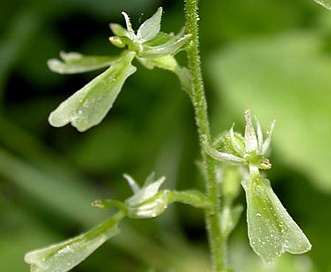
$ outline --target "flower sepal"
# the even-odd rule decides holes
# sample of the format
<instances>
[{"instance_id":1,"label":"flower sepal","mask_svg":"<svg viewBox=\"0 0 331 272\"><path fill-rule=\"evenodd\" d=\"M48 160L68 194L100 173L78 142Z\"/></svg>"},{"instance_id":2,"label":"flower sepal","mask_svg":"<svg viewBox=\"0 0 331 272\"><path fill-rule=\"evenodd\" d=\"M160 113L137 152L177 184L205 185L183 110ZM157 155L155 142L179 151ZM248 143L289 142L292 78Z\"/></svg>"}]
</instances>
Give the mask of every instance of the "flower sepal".
<instances>
[{"instance_id":1,"label":"flower sepal","mask_svg":"<svg viewBox=\"0 0 331 272\"><path fill-rule=\"evenodd\" d=\"M134 195L125 201L127 216L131 218L153 218L162 214L167 208L169 204L177 202L193 206L194 207L204 209L209 207L210 203L205 196L200 191L194 190L179 191L167 190L158 190L165 180L165 176L155 180L155 174L153 173L147 177L143 186L139 187L135 180L130 175L124 175L134 193Z\"/></svg>"},{"instance_id":2,"label":"flower sepal","mask_svg":"<svg viewBox=\"0 0 331 272\"><path fill-rule=\"evenodd\" d=\"M270 128L266 133L268 136L264 141L261 127L256 117L255 116L256 129L253 125L251 119L250 111L246 109L245 118L246 123L244 136L238 133L234 132L233 127L226 133L218 138L213 145L205 143L205 150L207 154L215 159L229 164L240 165L254 165L263 170L271 169L271 164L267 157L271 140L271 136L275 121L272 122Z\"/></svg>"},{"instance_id":3,"label":"flower sepal","mask_svg":"<svg viewBox=\"0 0 331 272\"><path fill-rule=\"evenodd\" d=\"M191 36L190 34L185 34L185 30L183 28L176 36L172 33L168 34L160 31L161 27L162 7L160 7L154 15L143 23L140 26L136 33L133 29L129 16L124 12L122 13L126 22L126 29L118 24L110 24L111 29L115 35L109 38L110 42L114 45L120 48L127 46L130 51L134 51L139 58L158 58L170 55L174 55L185 47Z\"/></svg>"}]
</instances>

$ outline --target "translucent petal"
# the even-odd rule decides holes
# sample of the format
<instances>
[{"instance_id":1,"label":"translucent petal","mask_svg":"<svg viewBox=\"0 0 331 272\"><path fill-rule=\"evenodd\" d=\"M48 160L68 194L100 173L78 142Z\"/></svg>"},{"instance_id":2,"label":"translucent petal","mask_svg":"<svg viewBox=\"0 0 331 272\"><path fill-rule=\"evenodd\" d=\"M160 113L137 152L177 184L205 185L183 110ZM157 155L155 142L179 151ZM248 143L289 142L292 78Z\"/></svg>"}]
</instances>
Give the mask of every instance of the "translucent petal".
<instances>
[{"instance_id":1,"label":"translucent petal","mask_svg":"<svg viewBox=\"0 0 331 272\"><path fill-rule=\"evenodd\" d=\"M127 13L123 12L122 11L122 15L124 16L126 22L127 32L127 36L133 41L135 41L137 38L132 27L132 25L129 17Z\"/></svg>"},{"instance_id":2,"label":"translucent petal","mask_svg":"<svg viewBox=\"0 0 331 272\"><path fill-rule=\"evenodd\" d=\"M130 205L128 205L128 209L127 216L131 218L153 218L158 216L164 212L167 208L169 203L168 195L169 197L169 192L168 190L164 190L157 193L143 202L136 205L131 205L131 202L126 202Z\"/></svg>"},{"instance_id":3,"label":"translucent petal","mask_svg":"<svg viewBox=\"0 0 331 272\"><path fill-rule=\"evenodd\" d=\"M165 177L162 177L156 181L153 182L148 184L144 184L144 186L130 198L126 201L131 205L138 205L143 202L156 195L160 187L165 180Z\"/></svg>"},{"instance_id":4,"label":"translucent petal","mask_svg":"<svg viewBox=\"0 0 331 272\"><path fill-rule=\"evenodd\" d=\"M257 118L256 117L255 115L254 117L256 125L256 129L257 141L258 147L257 151L259 151L256 153L260 154L264 154L262 153L263 141L263 135L261 126Z\"/></svg>"},{"instance_id":5,"label":"translucent petal","mask_svg":"<svg viewBox=\"0 0 331 272\"><path fill-rule=\"evenodd\" d=\"M70 123L80 131L84 131L100 123L112 106L118 95L126 79L137 70L135 67L131 65L131 61L135 57L135 53L131 52L128 52L118 59L111 67L94 79L61 104L57 109L50 114L49 119L50 124L55 127L61 127L69 123Z\"/></svg>"},{"instance_id":6,"label":"translucent petal","mask_svg":"<svg viewBox=\"0 0 331 272\"><path fill-rule=\"evenodd\" d=\"M246 192L247 206L247 212L248 234L251 246L257 255L259 255L268 264L285 252L288 252L294 254L300 254L308 251L312 248L310 242L302 231L287 212L273 191L268 180L262 180L258 174L248 180L243 181L242 184Z\"/></svg>"},{"instance_id":7,"label":"translucent petal","mask_svg":"<svg viewBox=\"0 0 331 272\"><path fill-rule=\"evenodd\" d=\"M268 135L264 142L263 141L262 150L262 154L266 154L267 151L269 147L271 142L271 138L274 126L275 126L276 121L274 120L273 120L270 126L270 128L268 132L267 130L267 135Z\"/></svg>"},{"instance_id":8,"label":"translucent petal","mask_svg":"<svg viewBox=\"0 0 331 272\"><path fill-rule=\"evenodd\" d=\"M124 177L128 182L134 194L138 193L140 190L140 188L136 182L130 175L126 174L123 175Z\"/></svg>"},{"instance_id":9,"label":"translucent petal","mask_svg":"<svg viewBox=\"0 0 331 272\"><path fill-rule=\"evenodd\" d=\"M148 41L154 38L159 32L161 27L162 7L159 7L156 13L150 18L145 21L139 28L137 32L137 39L142 43L146 41Z\"/></svg>"},{"instance_id":10,"label":"translucent petal","mask_svg":"<svg viewBox=\"0 0 331 272\"><path fill-rule=\"evenodd\" d=\"M47 62L49 69L55 72L62 74L72 74L86 72L91 71L105 67L109 66L117 60L118 58L106 56L85 56L79 53L73 52L68 53L62 52L60 54L62 61L57 59L51 59Z\"/></svg>"},{"instance_id":11,"label":"translucent petal","mask_svg":"<svg viewBox=\"0 0 331 272\"><path fill-rule=\"evenodd\" d=\"M250 110L246 110L245 113L245 120L246 122L244 140L245 138L245 143L246 151L249 153L253 151L257 151L258 143L257 144L257 139L254 128L253 127L251 119Z\"/></svg>"},{"instance_id":12,"label":"translucent petal","mask_svg":"<svg viewBox=\"0 0 331 272\"><path fill-rule=\"evenodd\" d=\"M328 9L331 10L331 0L314 0L314 1Z\"/></svg>"},{"instance_id":13,"label":"translucent petal","mask_svg":"<svg viewBox=\"0 0 331 272\"><path fill-rule=\"evenodd\" d=\"M125 174L125 177L128 181L130 185L134 190L134 195L125 201L127 208L127 216L131 218L152 218L157 216L161 214L167 208L169 201L168 197L169 195L169 191L165 190L158 192L160 187L165 180L165 177L162 177L155 181L155 176L154 172L149 175L145 181L143 187L139 188L136 182L129 176Z\"/></svg>"}]
</instances>

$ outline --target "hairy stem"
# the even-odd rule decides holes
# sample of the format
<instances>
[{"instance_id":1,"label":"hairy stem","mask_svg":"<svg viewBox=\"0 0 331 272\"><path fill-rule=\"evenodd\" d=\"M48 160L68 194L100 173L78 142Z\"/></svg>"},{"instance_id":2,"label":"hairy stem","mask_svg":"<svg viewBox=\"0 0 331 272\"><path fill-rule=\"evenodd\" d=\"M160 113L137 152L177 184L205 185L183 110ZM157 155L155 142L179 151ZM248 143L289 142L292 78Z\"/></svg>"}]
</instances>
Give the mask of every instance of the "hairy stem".
<instances>
[{"instance_id":1,"label":"hairy stem","mask_svg":"<svg viewBox=\"0 0 331 272\"><path fill-rule=\"evenodd\" d=\"M203 145L205 141L210 141L210 133L207 109L207 105L203 83L200 61L199 48L198 23L199 18L198 11L198 0L185 0L186 22L186 29L191 35L191 42L187 50L188 60L188 64L191 75L192 84L191 97L195 113L195 117L201 148L202 157L206 175L206 191L207 199L210 201L211 205L206 211L205 216L206 226L211 254L212 267L212 271L217 272L221 272L226 271L226 263L225 259L226 255L226 249L225 240L222 235L219 222L220 202L219 192L216 178L215 161L204 152Z\"/></svg>"}]
</instances>

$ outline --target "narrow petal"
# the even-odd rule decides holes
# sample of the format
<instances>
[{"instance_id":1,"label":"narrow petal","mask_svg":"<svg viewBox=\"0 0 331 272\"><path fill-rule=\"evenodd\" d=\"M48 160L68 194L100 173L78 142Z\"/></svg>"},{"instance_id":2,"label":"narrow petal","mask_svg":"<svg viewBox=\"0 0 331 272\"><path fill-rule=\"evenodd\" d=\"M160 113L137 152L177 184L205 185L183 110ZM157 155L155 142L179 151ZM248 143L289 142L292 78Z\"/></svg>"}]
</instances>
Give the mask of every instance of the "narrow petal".
<instances>
[{"instance_id":1,"label":"narrow petal","mask_svg":"<svg viewBox=\"0 0 331 272\"><path fill-rule=\"evenodd\" d=\"M159 32L161 27L162 7L159 7L156 13L150 18L145 21L139 28L137 32L137 39L142 43L146 41L150 40L156 36Z\"/></svg>"},{"instance_id":2,"label":"narrow petal","mask_svg":"<svg viewBox=\"0 0 331 272\"><path fill-rule=\"evenodd\" d=\"M276 121L274 120L273 120L270 126L270 128L268 132L267 130L267 135L268 135L264 142L263 141L262 150L262 154L265 154L267 151L269 147L271 142L271 138L274 126Z\"/></svg>"},{"instance_id":3,"label":"narrow petal","mask_svg":"<svg viewBox=\"0 0 331 272\"><path fill-rule=\"evenodd\" d=\"M136 193L130 198L126 201L131 205L138 205L151 198L158 193L158 191L160 187L165 180L165 177L161 177L161 178L154 182L149 184L144 184L144 186Z\"/></svg>"},{"instance_id":4,"label":"narrow petal","mask_svg":"<svg viewBox=\"0 0 331 272\"><path fill-rule=\"evenodd\" d=\"M135 55L133 52L128 52L120 58L108 69L90 82L65 101L54 111L49 115L49 123L55 127L61 127L69 123L76 127L78 131L84 131L100 123L111 108L119 93L126 79L137 70L135 67L130 64Z\"/></svg>"},{"instance_id":5,"label":"narrow petal","mask_svg":"<svg viewBox=\"0 0 331 272\"><path fill-rule=\"evenodd\" d=\"M262 150L263 144L263 134L261 126L257 118L256 117L255 115L254 117L256 125L256 130L257 140L258 150L257 148L258 154L263 154Z\"/></svg>"},{"instance_id":6,"label":"narrow petal","mask_svg":"<svg viewBox=\"0 0 331 272\"><path fill-rule=\"evenodd\" d=\"M126 174L123 175L124 177L128 182L134 194L138 193L140 190L140 188L136 182L130 175Z\"/></svg>"},{"instance_id":7,"label":"narrow petal","mask_svg":"<svg viewBox=\"0 0 331 272\"><path fill-rule=\"evenodd\" d=\"M247 203L247 211L248 233L250 244L256 254L262 258L265 262L270 263L285 252L296 254L305 253L311 249L311 244L303 232L287 212L273 191L268 180L262 180L258 174L242 182L244 188L246 193Z\"/></svg>"},{"instance_id":8,"label":"narrow petal","mask_svg":"<svg viewBox=\"0 0 331 272\"><path fill-rule=\"evenodd\" d=\"M256 151L257 151L258 143L257 144L257 139L252 123L251 119L250 110L246 110L245 113L245 120L246 122L244 139L245 139L246 152L251 153L249 152Z\"/></svg>"},{"instance_id":9,"label":"narrow petal","mask_svg":"<svg viewBox=\"0 0 331 272\"><path fill-rule=\"evenodd\" d=\"M133 41L135 41L137 38L132 27L131 20L130 22L130 18L127 13L123 12L122 13L123 17L124 16L126 23L127 30L128 32L127 31L128 38L129 38Z\"/></svg>"},{"instance_id":10,"label":"narrow petal","mask_svg":"<svg viewBox=\"0 0 331 272\"><path fill-rule=\"evenodd\" d=\"M161 177L156 181L143 187L143 189L142 189L139 197L141 202L142 202L154 196L158 191L160 187L164 182L165 181L165 177Z\"/></svg>"}]
</instances>

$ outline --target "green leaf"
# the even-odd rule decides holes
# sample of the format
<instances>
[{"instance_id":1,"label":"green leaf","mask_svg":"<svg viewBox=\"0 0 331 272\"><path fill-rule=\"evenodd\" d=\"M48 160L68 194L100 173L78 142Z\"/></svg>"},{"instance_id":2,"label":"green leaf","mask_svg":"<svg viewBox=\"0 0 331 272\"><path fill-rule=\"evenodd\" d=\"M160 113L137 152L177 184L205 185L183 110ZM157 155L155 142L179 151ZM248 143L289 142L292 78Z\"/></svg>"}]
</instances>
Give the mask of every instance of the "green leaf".
<instances>
[{"instance_id":1,"label":"green leaf","mask_svg":"<svg viewBox=\"0 0 331 272\"><path fill-rule=\"evenodd\" d=\"M249 107L260 119L261 123L265 124L273 119L277 119L277 131L273 136L273 144L277 149L277 153L284 164L307 176L311 182L322 190L331 192L331 183L329 167L331 147L327 140L331 138L331 94L330 90L331 82L331 59L325 48L325 41L320 34L309 32L294 32L273 37L259 38L237 42L219 51L212 56L210 64L211 77L223 102L239 120L241 113Z\"/></svg>"},{"instance_id":2,"label":"green leaf","mask_svg":"<svg viewBox=\"0 0 331 272\"><path fill-rule=\"evenodd\" d=\"M246 192L247 208L247 212L248 234L251 246L257 255L259 255L265 262L269 263L284 253L287 252L294 254L299 254L307 252L311 249L311 244L303 232L287 212L273 191L268 180L262 180L255 165L253 171L251 168L250 178L241 182Z\"/></svg>"},{"instance_id":3,"label":"green leaf","mask_svg":"<svg viewBox=\"0 0 331 272\"><path fill-rule=\"evenodd\" d=\"M121 221L124 216L123 212L119 212L104 222L87 232L76 237L60 243L52 245L48 247L30 252L25 255L25 262L31 265L31 272L46 272L50 271L55 272L63 272L68 271L83 261L107 240L119 234L119 230L117 224Z\"/></svg>"},{"instance_id":4,"label":"green leaf","mask_svg":"<svg viewBox=\"0 0 331 272\"><path fill-rule=\"evenodd\" d=\"M81 89L65 101L54 111L49 115L49 123L55 127L61 127L69 123L76 127L78 131L84 131L100 123L111 108L119 93L126 79L137 70L135 67L130 64L135 56L135 53L128 51L114 62L112 66L100 75L95 78Z\"/></svg>"},{"instance_id":5,"label":"green leaf","mask_svg":"<svg viewBox=\"0 0 331 272\"><path fill-rule=\"evenodd\" d=\"M85 56L79 53L73 52L70 53L60 52L60 56L63 61L56 59L51 59L47 62L49 69L56 73L65 74L70 74L81 73L91 71L105 67L109 66L116 61L119 57L103 56Z\"/></svg>"}]
</instances>

